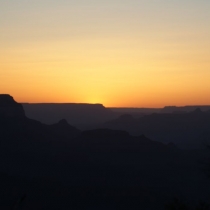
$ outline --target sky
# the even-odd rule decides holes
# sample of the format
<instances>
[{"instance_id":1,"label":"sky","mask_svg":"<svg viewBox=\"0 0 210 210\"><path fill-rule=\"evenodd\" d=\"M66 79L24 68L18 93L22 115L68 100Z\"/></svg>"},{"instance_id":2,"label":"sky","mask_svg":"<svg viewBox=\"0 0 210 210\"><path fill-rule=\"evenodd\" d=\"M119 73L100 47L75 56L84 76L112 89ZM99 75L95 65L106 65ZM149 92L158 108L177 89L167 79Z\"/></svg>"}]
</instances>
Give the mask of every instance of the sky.
<instances>
[{"instance_id":1,"label":"sky","mask_svg":"<svg viewBox=\"0 0 210 210\"><path fill-rule=\"evenodd\" d=\"M16 101L36 103L43 102L50 102L101 103L108 107L160 107L174 105L180 106L187 105L205 105L210 104L210 5L210 0L99 0L9 0L5 1L0 0L0 93L7 93L13 96Z\"/></svg>"}]
</instances>

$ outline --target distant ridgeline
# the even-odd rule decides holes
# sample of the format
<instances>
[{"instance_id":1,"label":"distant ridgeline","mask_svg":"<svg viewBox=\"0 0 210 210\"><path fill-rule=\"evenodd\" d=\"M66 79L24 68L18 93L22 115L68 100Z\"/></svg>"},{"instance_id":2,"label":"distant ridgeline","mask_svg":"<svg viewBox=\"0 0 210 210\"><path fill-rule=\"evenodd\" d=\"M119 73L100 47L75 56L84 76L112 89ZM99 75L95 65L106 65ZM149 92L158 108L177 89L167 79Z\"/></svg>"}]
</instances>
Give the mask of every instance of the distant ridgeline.
<instances>
[{"instance_id":1,"label":"distant ridgeline","mask_svg":"<svg viewBox=\"0 0 210 210\"><path fill-rule=\"evenodd\" d=\"M199 107L202 111L210 110L210 106L192 106L178 107L174 106L161 108L107 108L100 104L88 104L82 103L84 104L68 103L39 103L35 104L31 103L22 103L23 107L25 111L27 117L38 120L43 123L50 124L57 122L62 119L67 119L68 123L72 124L76 126L85 125L94 125L102 123L116 118L123 114L130 114L134 116L139 117L149 114L156 113L183 113L190 112Z\"/></svg>"},{"instance_id":2,"label":"distant ridgeline","mask_svg":"<svg viewBox=\"0 0 210 210\"><path fill-rule=\"evenodd\" d=\"M152 210L163 209L166 203L175 198L184 198L194 206L199 201L209 201L210 187L209 179L205 176L198 162L206 157L206 150L182 150L172 143L178 140L192 144L192 140L196 142L202 142L203 137L210 137L209 127L210 123L210 113L203 112L199 109L186 114L152 114L139 117L134 117L127 114L103 124L101 124L102 128L97 128L90 130L82 131L71 125L63 118L69 112L67 116L71 119L79 115L82 120L82 114L97 119L97 114L104 117L114 116L112 112L101 105L72 104L30 105L39 110L34 113L47 116L53 116L52 120L59 118L56 123L48 125L25 116L22 105L17 103L10 95L0 95L0 195L0 203L1 209L21 209L25 210L50 209L95 209L112 209L115 203L114 209L148 209ZM147 135L131 135L131 131ZM159 139L168 143L154 141ZM153 140L147 137L153 135ZM89 115L85 113L90 111Z\"/></svg>"},{"instance_id":3,"label":"distant ridgeline","mask_svg":"<svg viewBox=\"0 0 210 210\"><path fill-rule=\"evenodd\" d=\"M175 106L166 106L163 108L128 108L124 107L122 108L118 108L114 107L110 108L112 111L124 113L136 114L139 113L145 114L160 113L185 113L193 111L198 108L202 111L206 111L209 110L210 112L210 105L203 106L201 105L197 105L193 106L179 106L181 107Z\"/></svg>"},{"instance_id":4,"label":"distant ridgeline","mask_svg":"<svg viewBox=\"0 0 210 210\"><path fill-rule=\"evenodd\" d=\"M161 111L161 113L184 113L191 112L199 108L200 110L205 112L206 111L210 110L210 105L202 106L196 105L198 106L184 106L180 107L174 106L168 106L164 107Z\"/></svg>"},{"instance_id":5,"label":"distant ridgeline","mask_svg":"<svg viewBox=\"0 0 210 210\"><path fill-rule=\"evenodd\" d=\"M177 107L173 106L169 107L164 107L163 109L131 108L106 108L100 104L74 104L70 103L62 104L20 104L14 101L14 100L10 95L4 94L0 94L0 116L9 117L28 118L36 120L46 124L51 124L50 129L59 130L59 134L67 136L69 135L69 130L74 131L71 133L77 133L77 131L73 126L74 126L82 130L104 128L116 130L123 130L128 132L133 135L141 135L143 134L152 139L160 142L167 143L173 142L178 146L182 148L194 148L203 147L210 142L210 106L193 106ZM74 125L70 128L70 125Z\"/></svg>"},{"instance_id":6,"label":"distant ridgeline","mask_svg":"<svg viewBox=\"0 0 210 210\"><path fill-rule=\"evenodd\" d=\"M30 118L35 119L47 124L51 124L56 122L64 118L68 121L68 123L75 125L86 124L92 124L101 123L114 118L116 115L111 110L106 108L101 104L85 104L63 103L46 103L36 104L22 103L23 106L27 116Z\"/></svg>"},{"instance_id":7,"label":"distant ridgeline","mask_svg":"<svg viewBox=\"0 0 210 210\"><path fill-rule=\"evenodd\" d=\"M152 139L160 142L167 143L172 142L181 148L194 149L202 147L206 147L207 144L210 144L210 111L203 111L199 108L189 112L181 111L181 109L178 111L174 111L174 108L166 108L163 112L157 113L149 114L139 117L134 117L130 114L125 114L113 120L112 120L105 123L100 127L112 129L124 130L128 132L133 135L139 135L143 134ZM186 107L185 110L193 109L191 107ZM170 110L174 112L170 113L164 112ZM205 106L205 110L208 108Z\"/></svg>"}]
</instances>

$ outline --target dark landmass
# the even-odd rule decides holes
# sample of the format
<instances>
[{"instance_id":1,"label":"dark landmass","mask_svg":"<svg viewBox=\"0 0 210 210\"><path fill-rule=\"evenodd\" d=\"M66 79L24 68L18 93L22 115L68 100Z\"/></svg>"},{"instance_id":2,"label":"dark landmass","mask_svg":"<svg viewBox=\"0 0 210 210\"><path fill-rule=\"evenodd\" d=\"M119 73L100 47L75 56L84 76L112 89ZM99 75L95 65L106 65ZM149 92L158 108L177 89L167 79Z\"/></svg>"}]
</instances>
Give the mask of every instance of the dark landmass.
<instances>
[{"instance_id":1,"label":"dark landmass","mask_svg":"<svg viewBox=\"0 0 210 210\"><path fill-rule=\"evenodd\" d=\"M104 128L82 131L71 125L63 118L58 119L56 123L48 125L26 117L22 105L15 102L10 95L0 95L0 166L0 205L1 209L77 209L149 209L153 210L161 209L176 197L184 201L191 207L195 207L200 201L208 202L210 191L210 180L205 170L209 171L209 149L182 150L172 143L163 143L152 140L146 135L132 135L122 129L114 129ZM156 127L159 121L168 124L172 116L176 118L173 122L180 123L180 117L183 122L191 120L195 125L200 126L200 119L203 123L202 127L207 126L208 120L202 111L197 110L192 113L176 115L156 114L145 116L137 119L129 115L125 115L110 123L118 123L129 126L143 119L142 124L153 126L152 121Z\"/></svg>"},{"instance_id":2,"label":"dark landmass","mask_svg":"<svg viewBox=\"0 0 210 210\"><path fill-rule=\"evenodd\" d=\"M136 115L141 114L143 115L148 114L157 113L161 112L162 108L127 108L125 107L121 108L113 107L108 108L111 109L113 111L118 113L118 112L122 114L134 114Z\"/></svg>"},{"instance_id":3,"label":"dark landmass","mask_svg":"<svg viewBox=\"0 0 210 210\"><path fill-rule=\"evenodd\" d=\"M181 107L171 106L167 106L162 109L161 108L161 113L175 113L173 112L179 113L177 112L183 113L192 112L197 109L201 109L200 110L205 112L206 111L210 109L210 105L203 106L199 105L195 106L185 106Z\"/></svg>"},{"instance_id":4,"label":"dark landmass","mask_svg":"<svg viewBox=\"0 0 210 210\"><path fill-rule=\"evenodd\" d=\"M5 117L25 117L25 114L23 108L21 104L15 102L13 98L9 95L5 94L0 94L0 116Z\"/></svg>"},{"instance_id":5,"label":"dark landmass","mask_svg":"<svg viewBox=\"0 0 210 210\"><path fill-rule=\"evenodd\" d=\"M99 127L124 130L134 135L139 135L144 134L150 138L164 143L168 143L172 142L178 146L182 148L192 149L204 147L210 143L210 116L209 112L202 111L198 108L193 111L185 113L163 113L147 115L143 116L144 117L135 118L131 115L123 115L116 119L105 123L99 126Z\"/></svg>"},{"instance_id":6,"label":"dark landmass","mask_svg":"<svg viewBox=\"0 0 210 210\"><path fill-rule=\"evenodd\" d=\"M59 104L50 104L46 103L40 104L29 104L25 103L23 104L22 104L26 114L29 118L35 119L43 123L50 124L55 123L62 119L66 119L70 124L75 125L83 126L84 125L90 125L104 122L104 121L112 119L117 116L118 116L109 109L105 108L103 105L99 104L75 104L71 103Z\"/></svg>"},{"instance_id":7,"label":"dark landmass","mask_svg":"<svg viewBox=\"0 0 210 210\"><path fill-rule=\"evenodd\" d=\"M130 114L134 115L135 114L136 116L149 114L158 113L184 113L191 112L198 108L202 111L205 111L210 110L210 105L198 105L194 106L179 106L181 107L175 106L166 106L162 108L128 108L124 107L122 108L112 107L108 108L115 112L119 112L122 114Z\"/></svg>"},{"instance_id":8,"label":"dark landmass","mask_svg":"<svg viewBox=\"0 0 210 210\"><path fill-rule=\"evenodd\" d=\"M173 106L161 108L109 108L105 107L101 104L83 104L67 103L63 104L55 103L41 103L35 104L31 103L22 103L23 107L25 111L27 117L37 120L43 123L50 124L56 123L62 119L66 119L68 123L77 127L84 130L85 129L94 128L98 124L103 123L107 121L112 120L122 115L127 114L131 115L136 118L155 113L167 113L182 114L186 113L191 112L198 108L202 111L210 110L210 106L189 106L179 107Z\"/></svg>"}]
</instances>

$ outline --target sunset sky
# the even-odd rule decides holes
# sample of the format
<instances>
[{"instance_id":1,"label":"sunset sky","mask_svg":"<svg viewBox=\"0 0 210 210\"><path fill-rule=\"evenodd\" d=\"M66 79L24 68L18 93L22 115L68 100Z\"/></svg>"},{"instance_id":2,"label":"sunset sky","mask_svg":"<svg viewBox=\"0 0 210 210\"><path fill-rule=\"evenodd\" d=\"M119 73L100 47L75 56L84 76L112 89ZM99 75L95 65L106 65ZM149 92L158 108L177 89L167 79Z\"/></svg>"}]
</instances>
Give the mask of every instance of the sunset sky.
<instances>
[{"instance_id":1,"label":"sunset sky","mask_svg":"<svg viewBox=\"0 0 210 210\"><path fill-rule=\"evenodd\" d=\"M7 93L11 95L19 102L74 102L101 103L106 106L131 107L162 107L166 105L201 105L210 104L210 0L69 0L0 0L0 93Z\"/></svg>"}]
</instances>

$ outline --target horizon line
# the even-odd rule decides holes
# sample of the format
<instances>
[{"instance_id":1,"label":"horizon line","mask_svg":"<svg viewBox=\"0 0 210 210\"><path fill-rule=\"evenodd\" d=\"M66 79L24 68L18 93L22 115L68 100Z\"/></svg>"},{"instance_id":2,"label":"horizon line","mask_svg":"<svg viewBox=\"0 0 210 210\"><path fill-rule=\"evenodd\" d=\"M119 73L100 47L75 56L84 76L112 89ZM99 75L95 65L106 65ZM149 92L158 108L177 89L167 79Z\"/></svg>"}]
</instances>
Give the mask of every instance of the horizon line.
<instances>
[{"instance_id":1,"label":"horizon line","mask_svg":"<svg viewBox=\"0 0 210 210\"><path fill-rule=\"evenodd\" d=\"M210 104L204 105L180 105L182 106L176 105L167 105L159 107L145 107L129 106L106 106L102 103L92 103L78 102L80 103L76 102L19 102L17 103L24 104L67 104L84 105L101 105L106 108L115 109L113 108L124 109L162 109L168 107L176 107L180 108L185 107L210 107Z\"/></svg>"}]
</instances>

